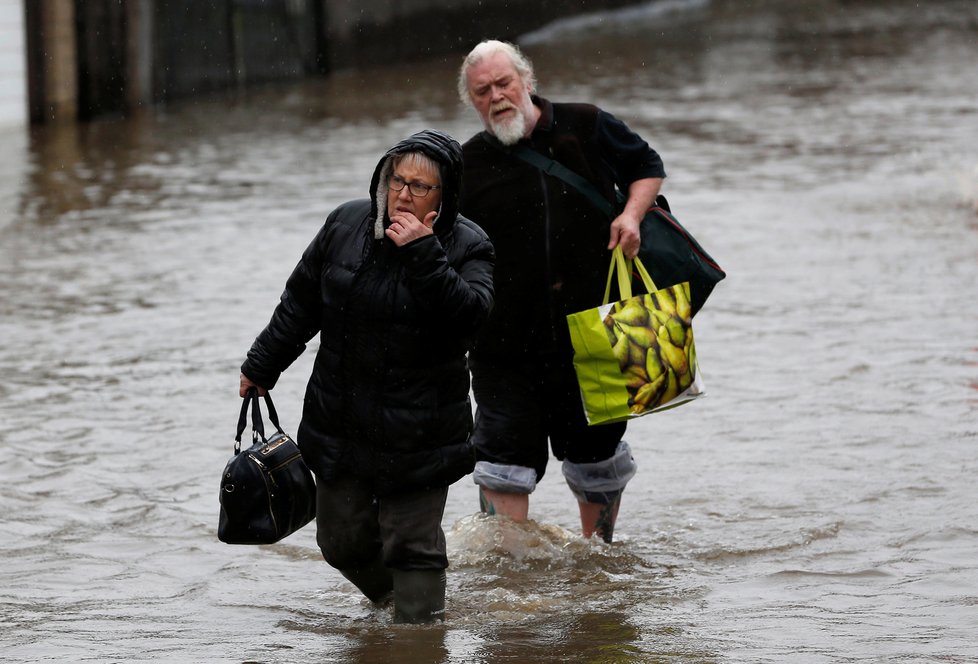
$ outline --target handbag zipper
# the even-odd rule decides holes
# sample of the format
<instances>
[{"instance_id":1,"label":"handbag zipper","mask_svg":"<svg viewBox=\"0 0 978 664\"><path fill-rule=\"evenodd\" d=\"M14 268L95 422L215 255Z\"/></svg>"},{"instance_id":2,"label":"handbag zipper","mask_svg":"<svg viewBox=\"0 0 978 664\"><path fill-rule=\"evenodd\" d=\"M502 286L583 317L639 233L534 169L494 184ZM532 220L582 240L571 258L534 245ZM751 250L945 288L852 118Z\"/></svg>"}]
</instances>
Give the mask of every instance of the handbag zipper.
<instances>
[{"instance_id":1,"label":"handbag zipper","mask_svg":"<svg viewBox=\"0 0 978 664\"><path fill-rule=\"evenodd\" d=\"M284 460L282 460L279 464L270 467L257 458L254 454L249 453L249 457L261 469L263 473L269 476L273 484L277 487L273 477L269 474L289 464L301 456L301 452L297 452Z\"/></svg>"},{"instance_id":2,"label":"handbag zipper","mask_svg":"<svg viewBox=\"0 0 978 664\"><path fill-rule=\"evenodd\" d=\"M282 464L278 465L271 469L253 454L249 453L248 456L259 468L262 472L262 477L266 484L266 488L268 496L268 513L272 523L273 529L277 535L280 532L272 503L272 499L274 495L274 489L278 488L276 483L269 471L279 468ZM271 480L271 486L268 485Z\"/></svg>"}]
</instances>

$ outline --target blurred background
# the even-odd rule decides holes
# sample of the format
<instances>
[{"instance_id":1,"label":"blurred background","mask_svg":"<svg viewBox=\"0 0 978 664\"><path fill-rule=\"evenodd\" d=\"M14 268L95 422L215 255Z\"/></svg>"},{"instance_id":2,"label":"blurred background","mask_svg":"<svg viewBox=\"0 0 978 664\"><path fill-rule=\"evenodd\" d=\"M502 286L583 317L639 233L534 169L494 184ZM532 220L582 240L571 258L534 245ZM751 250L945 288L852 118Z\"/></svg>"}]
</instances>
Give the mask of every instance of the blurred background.
<instances>
[{"instance_id":1,"label":"blurred background","mask_svg":"<svg viewBox=\"0 0 978 664\"><path fill-rule=\"evenodd\" d=\"M978 4L970 0L658 0L654 2L417 2L0 0L0 451L0 643L7 661L345 662L978 662L978 514L974 479L978 460ZM239 363L270 315L292 266L329 212L342 201L366 196L373 168L387 147L420 128L437 127L464 141L482 127L454 92L457 69L469 47L486 37L516 40L536 65L540 93L551 100L596 102L642 135L663 156L672 210L729 273L693 323L707 397L630 423L628 438L641 470L625 492L614 545L580 539L575 505L554 461L531 500L531 522L523 526L477 517L477 490L468 476L452 487L444 522L450 554L448 619L438 627L395 626L320 558L312 525L274 546L233 547L216 540L219 475L233 449ZM294 433L316 341L274 389L283 426Z\"/></svg>"}]
</instances>

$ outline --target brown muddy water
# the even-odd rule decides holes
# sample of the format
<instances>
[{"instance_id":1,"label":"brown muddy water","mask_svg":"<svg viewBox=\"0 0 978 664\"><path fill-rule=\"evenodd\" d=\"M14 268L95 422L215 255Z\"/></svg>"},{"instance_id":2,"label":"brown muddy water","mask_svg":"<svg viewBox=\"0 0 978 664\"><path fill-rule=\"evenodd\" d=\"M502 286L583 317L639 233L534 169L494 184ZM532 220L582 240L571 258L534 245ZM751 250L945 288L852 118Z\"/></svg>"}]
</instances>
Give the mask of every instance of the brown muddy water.
<instances>
[{"instance_id":1,"label":"brown muddy water","mask_svg":"<svg viewBox=\"0 0 978 664\"><path fill-rule=\"evenodd\" d=\"M592 100L623 118L661 151L670 175L665 190L675 211L730 273L694 323L708 397L634 422L627 436L641 469L626 493L613 546L579 539L571 496L555 465L531 500L532 523L524 527L478 518L476 488L467 477L451 488L445 523L450 549L448 620L437 627L396 627L319 558L312 526L271 547L233 547L216 540L219 474L231 452L239 365L254 335L262 328L298 255L335 204L365 195L373 166L386 146L429 125L466 139L478 122L453 96L456 57L336 75L327 80L172 106L134 118L77 127L3 130L0 181L0 642L4 662L593 662L978 662L978 79L978 3L971 1L668 1L554 24L522 39L538 68L542 94L554 100ZM285 426L294 431L314 348L286 373L274 394Z\"/></svg>"}]
</instances>

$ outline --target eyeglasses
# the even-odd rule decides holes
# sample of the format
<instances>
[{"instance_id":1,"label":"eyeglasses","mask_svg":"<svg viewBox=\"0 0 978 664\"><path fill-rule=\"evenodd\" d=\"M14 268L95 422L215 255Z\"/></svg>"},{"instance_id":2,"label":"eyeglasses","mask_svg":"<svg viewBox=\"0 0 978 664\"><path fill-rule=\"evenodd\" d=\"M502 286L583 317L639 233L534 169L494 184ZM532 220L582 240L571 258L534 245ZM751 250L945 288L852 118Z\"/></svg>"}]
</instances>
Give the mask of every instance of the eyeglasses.
<instances>
[{"instance_id":1,"label":"eyeglasses","mask_svg":"<svg viewBox=\"0 0 978 664\"><path fill-rule=\"evenodd\" d=\"M408 182L399 176L395 175L391 175L388 180L388 185L393 191L400 192L407 186L411 195L415 197L422 198L426 197L431 190L442 188L436 185L430 185L417 181Z\"/></svg>"}]
</instances>

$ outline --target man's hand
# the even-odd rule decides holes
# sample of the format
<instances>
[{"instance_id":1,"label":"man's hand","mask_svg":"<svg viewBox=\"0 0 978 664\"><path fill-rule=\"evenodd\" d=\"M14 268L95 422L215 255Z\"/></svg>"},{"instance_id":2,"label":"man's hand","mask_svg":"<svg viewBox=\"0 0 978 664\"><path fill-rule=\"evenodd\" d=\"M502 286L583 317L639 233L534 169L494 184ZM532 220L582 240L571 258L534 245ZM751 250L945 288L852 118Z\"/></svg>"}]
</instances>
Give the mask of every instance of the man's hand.
<instances>
[{"instance_id":1,"label":"man's hand","mask_svg":"<svg viewBox=\"0 0 978 664\"><path fill-rule=\"evenodd\" d=\"M628 199L621 213L612 223L608 250L613 249L620 244L625 258L632 259L637 255L641 244L640 227L641 221L656 198L663 182L662 178L642 178L629 184Z\"/></svg>"},{"instance_id":2,"label":"man's hand","mask_svg":"<svg viewBox=\"0 0 978 664\"><path fill-rule=\"evenodd\" d=\"M608 250L613 249L617 246L620 245L626 258L631 259L635 257L639 250L641 241L640 230L641 218L636 218L625 211L612 222Z\"/></svg>"},{"instance_id":3,"label":"man's hand","mask_svg":"<svg viewBox=\"0 0 978 664\"><path fill-rule=\"evenodd\" d=\"M259 386L250 380L250 379L241 372L240 377L239 395L243 398L245 398L249 389L253 387L257 388L259 396L264 396L268 391L264 388Z\"/></svg>"}]
</instances>

